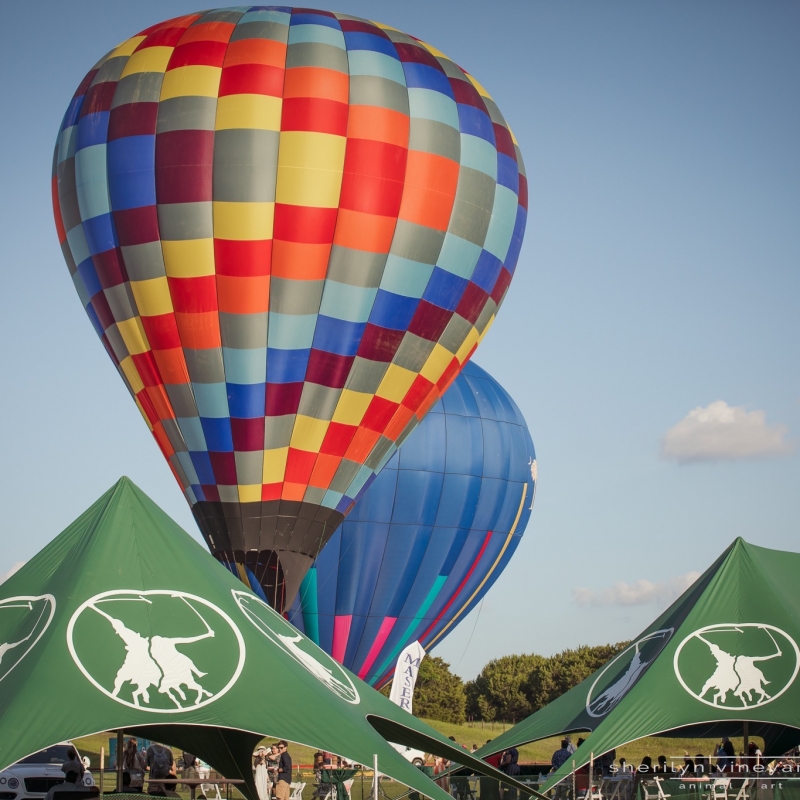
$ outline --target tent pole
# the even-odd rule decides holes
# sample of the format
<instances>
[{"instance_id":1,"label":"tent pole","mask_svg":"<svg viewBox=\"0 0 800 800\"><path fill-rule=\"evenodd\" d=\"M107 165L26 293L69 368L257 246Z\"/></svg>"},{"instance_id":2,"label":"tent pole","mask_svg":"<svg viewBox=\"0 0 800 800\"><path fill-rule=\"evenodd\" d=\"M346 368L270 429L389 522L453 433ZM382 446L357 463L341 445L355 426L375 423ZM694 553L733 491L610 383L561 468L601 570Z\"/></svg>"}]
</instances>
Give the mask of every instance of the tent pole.
<instances>
[{"instance_id":1,"label":"tent pole","mask_svg":"<svg viewBox=\"0 0 800 800\"><path fill-rule=\"evenodd\" d=\"M750 770L749 749L749 721L743 721L743 759L744 763L747 767L748 771Z\"/></svg>"},{"instance_id":2,"label":"tent pole","mask_svg":"<svg viewBox=\"0 0 800 800\"><path fill-rule=\"evenodd\" d=\"M123 740L123 731L121 728L117 730L116 753L116 771L117 775L116 788L117 792L123 792L123 749L124 745Z\"/></svg>"},{"instance_id":3,"label":"tent pole","mask_svg":"<svg viewBox=\"0 0 800 800\"><path fill-rule=\"evenodd\" d=\"M378 762L378 755L374 753L373 758L373 790L372 794L373 800L378 800L379 785Z\"/></svg>"},{"instance_id":4,"label":"tent pole","mask_svg":"<svg viewBox=\"0 0 800 800\"><path fill-rule=\"evenodd\" d=\"M588 791L587 798L592 798L593 792L593 768L594 756L593 752L590 752L589 768L589 772Z\"/></svg>"},{"instance_id":5,"label":"tent pole","mask_svg":"<svg viewBox=\"0 0 800 800\"><path fill-rule=\"evenodd\" d=\"M101 746L100 751L99 778L99 791L101 798L104 793L104 762L105 750L104 746Z\"/></svg>"},{"instance_id":6,"label":"tent pole","mask_svg":"<svg viewBox=\"0 0 800 800\"><path fill-rule=\"evenodd\" d=\"M576 800L577 797L576 792L576 784L575 763L575 759L572 759L572 800Z\"/></svg>"}]
</instances>

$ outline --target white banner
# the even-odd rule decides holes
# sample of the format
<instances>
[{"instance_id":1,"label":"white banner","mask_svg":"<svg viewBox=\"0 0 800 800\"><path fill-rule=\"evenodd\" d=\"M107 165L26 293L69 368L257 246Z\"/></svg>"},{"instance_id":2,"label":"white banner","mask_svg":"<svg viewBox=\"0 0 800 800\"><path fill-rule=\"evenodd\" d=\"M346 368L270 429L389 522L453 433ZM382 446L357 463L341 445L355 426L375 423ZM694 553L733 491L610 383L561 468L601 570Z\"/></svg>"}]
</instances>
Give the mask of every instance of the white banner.
<instances>
[{"instance_id":1,"label":"white banner","mask_svg":"<svg viewBox=\"0 0 800 800\"><path fill-rule=\"evenodd\" d=\"M390 700L403 709L412 714L412 699L421 661L426 654L420 642L416 641L406 647L398 657L390 694Z\"/></svg>"}]
</instances>

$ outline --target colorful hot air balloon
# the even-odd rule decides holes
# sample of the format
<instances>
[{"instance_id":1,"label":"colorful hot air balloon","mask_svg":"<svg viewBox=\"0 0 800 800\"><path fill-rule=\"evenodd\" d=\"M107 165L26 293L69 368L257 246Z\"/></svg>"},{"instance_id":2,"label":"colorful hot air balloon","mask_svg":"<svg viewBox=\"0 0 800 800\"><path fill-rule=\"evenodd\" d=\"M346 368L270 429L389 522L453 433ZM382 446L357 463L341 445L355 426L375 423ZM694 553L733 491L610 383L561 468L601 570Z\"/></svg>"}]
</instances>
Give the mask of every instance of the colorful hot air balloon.
<instances>
[{"instance_id":1,"label":"colorful hot air balloon","mask_svg":"<svg viewBox=\"0 0 800 800\"><path fill-rule=\"evenodd\" d=\"M323 549L305 578L288 618L342 664L373 685L380 686L391 677L398 654L412 641L419 640L426 649L443 640L483 597L512 557L528 522L535 493L536 459L533 443L522 414L505 390L486 371L469 362L441 399L391 459Z\"/></svg>"},{"instance_id":2,"label":"colorful hot air balloon","mask_svg":"<svg viewBox=\"0 0 800 800\"><path fill-rule=\"evenodd\" d=\"M515 269L525 223L527 191L520 153L501 113L481 85L433 47L386 26L326 11L257 6L190 14L151 27L114 48L84 77L64 117L53 162L53 199L59 239L81 301L180 484L212 553L256 575L271 603L280 609L290 602L308 567L364 488L456 376L492 323Z\"/></svg>"}]
</instances>

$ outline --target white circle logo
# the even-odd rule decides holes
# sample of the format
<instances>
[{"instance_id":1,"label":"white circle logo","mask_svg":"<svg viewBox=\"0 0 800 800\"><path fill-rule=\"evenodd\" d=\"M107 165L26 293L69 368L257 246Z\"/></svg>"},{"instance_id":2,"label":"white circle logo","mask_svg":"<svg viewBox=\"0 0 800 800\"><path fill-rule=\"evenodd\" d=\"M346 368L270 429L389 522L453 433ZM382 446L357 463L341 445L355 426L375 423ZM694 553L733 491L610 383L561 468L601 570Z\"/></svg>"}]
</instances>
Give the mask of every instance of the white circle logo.
<instances>
[{"instance_id":1,"label":"white circle logo","mask_svg":"<svg viewBox=\"0 0 800 800\"><path fill-rule=\"evenodd\" d=\"M0 682L27 656L40 639L51 623L55 612L56 602L52 594L37 596L17 596L0 600Z\"/></svg>"},{"instance_id":2,"label":"white circle logo","mask_svg":"<svg viewBox=\"0 0 800 800\"><path fill-rule=\"evenodd\" d=\"M656 631L644 636L624 649L601 670L588 692L586 702L586 710L589 715L596 718L604 716L620 702L663 649L672 636L674 629L670 628Z\"/></svg>"},{"instance_id":3,"label":"white circle logo","mask_svg":"<svg viewBox=\"0 0 800 800\"><path fill-rule=\"evenodd\" d=\"M360 696L353 682L341 665L302 636L268 605L255 596L247 592L232 590L235 601L249 621L267 638L316 678L332 692L349 703L357 705L360 701Z\"/></svg>"},{"instance_id":4,"label":"white circle logo","mask_svg":"<svg viewBox=\"0 0 800 800\"><path fill-rule=\"evenodd\" d=\"M687 692L703 703L713 707L731 709L750 709L765 705L783 694L793 682L800 667L800 651L794 640L781 629L765 623L724 623L702 627L689 635L679 644L674 657L674 669L679 682Z\"/></svg>"},{"instance_id":5,"label":"white circle logo","mask_svg":"<svg viewBox=\"0 0 800 800\"><path fill-rule=\"evenodd\" d=\"M245 662L245 647L241 632L226 613L205 599L189 593L170 590L114 590L99 594L84 602L73 614L67 630L67 644L73 659L86 678L105 695L124 705L159 713L179 713L206 706L226 693L237 681Z\"/></svg>"}]
</instances>

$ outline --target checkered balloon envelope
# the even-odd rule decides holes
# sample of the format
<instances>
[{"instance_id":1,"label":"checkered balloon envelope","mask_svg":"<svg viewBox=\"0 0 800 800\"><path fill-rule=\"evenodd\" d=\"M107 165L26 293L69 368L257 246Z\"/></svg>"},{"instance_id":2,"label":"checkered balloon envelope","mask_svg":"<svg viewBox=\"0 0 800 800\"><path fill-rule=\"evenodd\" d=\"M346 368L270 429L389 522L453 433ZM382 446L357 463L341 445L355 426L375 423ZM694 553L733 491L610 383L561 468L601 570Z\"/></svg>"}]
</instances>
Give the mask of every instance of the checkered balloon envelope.
<instances>
[{"instance_id":1,"label":"checkered balloon envelope","mask_svg":"<svg viewBox=\"0 0 800 800\"><path fill-rule=\"evenodd\" d=\"M426 43L382 24L324 11L257 6L190 14L155 25L116 46L88 72L67 108L55 150L53 177L55 221L65 258L86 312L176 477L211 551L279 610L288 607L313 559L381 468L453 381L493 322L514 273L526 221L527 185L519 149L495 102L474 78Z\"/></svg>"}]
</instances>

